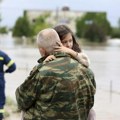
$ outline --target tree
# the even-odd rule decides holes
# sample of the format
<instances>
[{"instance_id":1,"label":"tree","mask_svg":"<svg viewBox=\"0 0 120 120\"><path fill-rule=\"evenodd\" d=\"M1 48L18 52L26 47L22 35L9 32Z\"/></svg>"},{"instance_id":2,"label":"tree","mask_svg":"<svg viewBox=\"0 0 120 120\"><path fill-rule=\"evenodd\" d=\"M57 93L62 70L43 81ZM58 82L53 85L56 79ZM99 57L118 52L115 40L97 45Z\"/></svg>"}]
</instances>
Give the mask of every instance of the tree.
<instances>
[{"instance_id":1,"label":"tree","mask_svg":"<svg viewBox=\"0 0 120 120\"><path fill-rule=\"evenodd\" d=\"M50 24L46 22L46 19L51 15L49 13L45 13L39 16L39 17L35 19L34 23L32 24L32 28L34 31L34 35L35 35L41 30L52 26Z\"/></svg>"},{"instance_id":2,"label":"tree","mask_svg":"<svg viewBox=\"0 0 120 120\"><path fill-rule=\"evenodd\" d=\"M114 38L120 38L120 28L116 28L116 27L112 29L112 32L111 37Z\"/></svg>"},{"instance_id":3,"label":"tree","mask_svg":"<svg viewBox=\"0 0 120 120\"><path fill-rule=\"evenodd\" d=\"M0 32L1 34L8 33L7 28L5 27L0 27Z\"/></svg>"},{"instance_id":4,"label":"tree","mask_svg":"<svg viewBox=\"0 0 120 120\"><path fill-rule=\"evenodd\" d=\"M16 22L15 26L13 28L13 36L20 37L24 36L28 37L33 35L33 32L29 22L25 14L24 15L23 17L19 17Z\"/></svg>"},{"instance_id":5,"label":"tree","mask_svg":"<svg viewBox=\"0 0 120 120\"><path fill-rule=\"evenodd\" d=\"M111 32L111 27L109 22L106 17L106 14L104 13L86 13L82 18L78 18L76 21L76 35L79 37L86 38L90 40L91 41L96 41L101 42L105 40L106 36L110 34Z\"/></svg>"},{"instance_id":6,"label":"tree","mask_svg":"<svg viewBox=\"0 0 120 120\"><path fill-rule=\"evenodd\" d=\"M91 41L102 42L104 42L105 38L105 34L101 28L101 26L100 28L97 24L93 23L92 23L86 31L84 35L85 37L86 38Z\"/></svg>"},{"instance_id":7,"label":"tree","mask_svg":"<svg viewBox=\"0 0 120 120\"><path fill-rule=\"evenodd\" d=\"M35 35L41 30L45 28L51 27L50 26L50 24L46 23L45 19L46 21L46 18L50 15L46 13L47 14L43 14L38 17L39 18L34 19L33 23L30 23L28 19L29 19L27 16L26 11L24 11L24 16L23 17L19 17L16 22L15 26L13 28L13 36L22 37L23 36L30 37Z\"/></svg>"}]
</instances>

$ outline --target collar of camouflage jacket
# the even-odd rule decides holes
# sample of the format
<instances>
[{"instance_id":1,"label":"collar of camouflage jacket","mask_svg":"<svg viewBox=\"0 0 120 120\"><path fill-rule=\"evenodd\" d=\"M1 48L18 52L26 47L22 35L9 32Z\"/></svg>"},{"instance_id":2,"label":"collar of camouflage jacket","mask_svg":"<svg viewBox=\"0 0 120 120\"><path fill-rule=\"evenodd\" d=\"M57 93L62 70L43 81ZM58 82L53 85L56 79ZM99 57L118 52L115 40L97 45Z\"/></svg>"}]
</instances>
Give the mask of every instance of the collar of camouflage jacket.
<instances>
[{"instance_id":1,"label":"collar of camouflage jacket","mask_svg":"<svg viewBox=\"0 0 120 120\"><path fill-rule=\"evenodd\" d=\"M61 57L62 57L71 56L67 54L68 53L60 52L56 52L53 54L56 58ZM49 56L45 56L41 58L38 60L38 63L42 63L46 58L47 57Z\"/></svg>"}]
</instances>

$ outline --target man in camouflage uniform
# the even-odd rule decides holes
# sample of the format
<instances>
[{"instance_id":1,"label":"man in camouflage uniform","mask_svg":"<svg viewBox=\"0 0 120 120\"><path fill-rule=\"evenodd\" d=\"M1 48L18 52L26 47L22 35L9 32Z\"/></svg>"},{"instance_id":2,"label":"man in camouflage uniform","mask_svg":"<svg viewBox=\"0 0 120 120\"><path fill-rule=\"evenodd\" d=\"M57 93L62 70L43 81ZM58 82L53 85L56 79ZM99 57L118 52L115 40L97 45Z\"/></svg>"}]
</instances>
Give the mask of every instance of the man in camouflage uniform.
<instances>
[{"instance_id":1,"label":"man in camouflage uniform","mask_svg":"<svg viewBox=\"0 0 120 120\"><path fill-rule=\"evenodd\" d=\"M16 91L16 97L18 105L18 108L23 111L24 111L23 120L87 120L88 114L94 103L94 95L96 90L95 87L95 83L94 76L91 70L90 69L85 67L77 61L70 57L68 54L64 53L54 53L54 45L56 45L56 42L60 42L58 35L55 30L51 29L47 29L40 31L38 35L37 41L39 49L40 52L43 57L38 61L39 63L31 72L29 76L27 78L24 83L19 86ZM56 58L55 60L48 62L47 63L43 62L45 57L50 54L54 54Z\"/></svg>"}]
</instances>

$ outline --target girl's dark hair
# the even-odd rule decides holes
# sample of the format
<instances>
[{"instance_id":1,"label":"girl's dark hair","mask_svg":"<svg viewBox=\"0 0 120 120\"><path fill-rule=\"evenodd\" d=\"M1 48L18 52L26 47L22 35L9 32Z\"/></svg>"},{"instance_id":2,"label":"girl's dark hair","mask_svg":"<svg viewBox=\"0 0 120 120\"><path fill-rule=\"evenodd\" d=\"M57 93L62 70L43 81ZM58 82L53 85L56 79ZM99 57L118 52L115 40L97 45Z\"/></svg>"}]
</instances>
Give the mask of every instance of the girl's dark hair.
<instances>
[{"instance_id":1,"label":"girl's dark hair","mask_svg":"<svg viewBox=\"0 0 120 120\"><path fill-rule=\"evenodd\" d=\"M58 34L61 41L63 40L65 36L69 33L72 35L73 42L73 46L72 49L77 52L81 52L81 48L80 48L78 43L77 42L73 33L70 29L70 28L65 25L58 25L53 28Z\"/></svg>"}]
</instances>

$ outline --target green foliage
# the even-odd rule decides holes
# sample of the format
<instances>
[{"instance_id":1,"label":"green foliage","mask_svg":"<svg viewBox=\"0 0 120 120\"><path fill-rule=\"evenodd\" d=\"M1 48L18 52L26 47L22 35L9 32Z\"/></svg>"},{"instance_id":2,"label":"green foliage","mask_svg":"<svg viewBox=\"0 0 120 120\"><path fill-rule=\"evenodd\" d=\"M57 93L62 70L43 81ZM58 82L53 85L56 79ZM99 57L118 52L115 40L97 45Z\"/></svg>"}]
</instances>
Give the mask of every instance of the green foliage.
<instances>
[{"instance_id":1,"label":"green foliage","mask_svg":"<svg viewBox=\"0 0 120 120\"><path fill-rule=\"evenodd\" d=\"M105 33L103 31L97 24L94 23L92 24L91 25L86 31L85 34L85 38L86 38L91 41L100 42L104 42L105 38Z\"/></svg>"},{"instance_id":2,"label":"green foliage","mask_svg":"<svg viewBox=\"0 0 120 120\"><path fill-rule=\"evenodd\" d=\"M47 13L45 13L43 14L36 19L33 24L32 27L34 31L34 35L35 35L41 30L52 26L46 22L47 17L49 17L49 14Z\"/></svg>"},{"instance_id":3,"label":"green foliage","mask_svg":"<svg viewBox=\"0 0 120 120\"><path fill-rule=\"evenodd\" d=\"M112 31L111 37L114 38L120 38L120 29L118 28L113 28Z\"/></svg>"},{"instance_id":4,"label":"green foliage","mask_svg":"<svg viewBox=\"0 0 120 120\"><path fill-rule=\"evenodd\" d=\"M76 35L80 38L86 38L90 40L91 41L96 41L101 42L105 40L106 36L110 34L111 32L111 27L109 22L106 17L106 14L104 13L89 13L85 14L82 18L78 18L76 21Z\"/></svg>"},{"instance_id":5,"label":"green foliage","mask_svg":"<svg viewBox=\"0 0 120 120\"><path fill-rule=\"evenodd\" d=\"M26 16L22 17L19 17L18 20L17 20L15 25L13 29L13 36L20 37L24 36L29 37L27 36L32 36L33 32L31 28L30 24Z\"/></svg>"},{"instance_id":6,"label":"green foliage","mask_svg":"<svg viewBox=\"0 0 120 120\"><path fill-rule=\"evenodd\" d=\"M13 29L13 36L20 37L25 36L26 37L30 37L35 35L41 30L45 28L51 27L50 26L50 24L46 23L46 19L49 15L49 13L45 13L41 15L37 18L35 19L33 23L30 23L27 17L27 13L28 12L24 11L24 16L19 18L18 19L16 22L16 23Z\"/></svg>"},{"instance_id":7,"label":"green foliage","mask_svg":"<svg viewBox=\"0 0 120 120\"><path fill-rule=\"evenodd\" d=\"M0 27L0 33L5 34L3 33L8 33L7 28L5 27Z\"/></svg>"}]
</instances>

